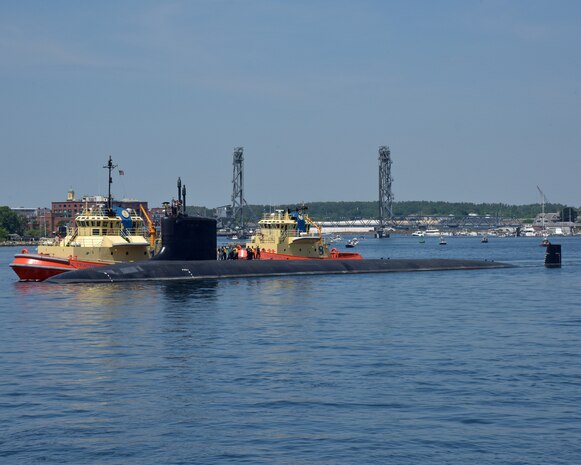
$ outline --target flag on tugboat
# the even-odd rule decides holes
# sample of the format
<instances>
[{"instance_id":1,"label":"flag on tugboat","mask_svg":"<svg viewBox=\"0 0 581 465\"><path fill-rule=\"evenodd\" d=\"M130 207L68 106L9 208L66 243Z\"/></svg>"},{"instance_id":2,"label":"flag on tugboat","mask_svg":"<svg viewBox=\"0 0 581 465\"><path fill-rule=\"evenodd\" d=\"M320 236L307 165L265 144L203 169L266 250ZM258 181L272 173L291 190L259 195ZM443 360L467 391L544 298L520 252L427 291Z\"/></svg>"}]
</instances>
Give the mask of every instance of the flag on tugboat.
<instances>
[{"instance_id":1,"label":"flag on tugboat","mask_svg":"<svg viewBox=\"0 0 581 465\"><path fill-rule=\"evenodd\" d=\"M119 175L122 176L124 175L124 170L119 170Z\"/></svg>"}]
</instances>

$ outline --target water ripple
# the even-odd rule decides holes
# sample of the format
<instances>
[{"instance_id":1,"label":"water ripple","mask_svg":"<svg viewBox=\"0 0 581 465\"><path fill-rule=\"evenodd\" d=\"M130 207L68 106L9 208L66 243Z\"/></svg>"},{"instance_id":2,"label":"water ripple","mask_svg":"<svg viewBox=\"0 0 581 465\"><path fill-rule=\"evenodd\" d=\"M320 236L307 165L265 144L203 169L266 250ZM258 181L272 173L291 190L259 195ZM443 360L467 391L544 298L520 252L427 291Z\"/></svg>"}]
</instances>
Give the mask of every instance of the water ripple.
<instances>
[{"instance_id":1,"label":"water ripple","mask_svg":"<svg viewBox=\"0 0 581 465\"><path fill-rule=\"evenodd\" d=\"M581 274L581 240L563 240L565 266L559 271L542 267L542 252L535 241L490 239L484 258L480 241L450 238L447 251L409 239L381 240L364 239L359 245L364 256L418 257L445 256L507 260L524 266L510 270L250 279L188 283L140 283L129 285L59 286L16 283L5 265L0 294L0 462L9 464L48 463L101 464L276 464L479 463L572 464L581 456L581 364L581 315L579 281ZM11 251L5 248L0 255L7 264Z\"/></svg>"}]
</instances>

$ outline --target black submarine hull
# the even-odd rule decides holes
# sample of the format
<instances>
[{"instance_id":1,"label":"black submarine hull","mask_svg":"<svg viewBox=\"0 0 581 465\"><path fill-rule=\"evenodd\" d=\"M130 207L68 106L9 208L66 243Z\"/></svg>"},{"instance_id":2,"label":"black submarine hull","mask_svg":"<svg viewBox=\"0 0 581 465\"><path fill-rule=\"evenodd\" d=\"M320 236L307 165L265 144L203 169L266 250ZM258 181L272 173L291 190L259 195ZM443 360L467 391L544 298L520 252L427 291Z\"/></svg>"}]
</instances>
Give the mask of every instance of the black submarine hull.
<instances>
[{"instance_id":1,"label":"black submarine hull","mask_svg":"<svg viewBox=\"0 0 581 465\"><path fill-rule=\"evenodd\" d=\"M51 278L47 282L60 283L108 283L138 281L186 281L211 279L274 276L348 274L429 271L492 269L508 268L513 266L502 262L451 259L366 259L362 260L230 260L223 261L209 260L180 261L176 260L154 260L147 262L129 263L98 267L67 272Z\"/></svg>"}]
</instances>

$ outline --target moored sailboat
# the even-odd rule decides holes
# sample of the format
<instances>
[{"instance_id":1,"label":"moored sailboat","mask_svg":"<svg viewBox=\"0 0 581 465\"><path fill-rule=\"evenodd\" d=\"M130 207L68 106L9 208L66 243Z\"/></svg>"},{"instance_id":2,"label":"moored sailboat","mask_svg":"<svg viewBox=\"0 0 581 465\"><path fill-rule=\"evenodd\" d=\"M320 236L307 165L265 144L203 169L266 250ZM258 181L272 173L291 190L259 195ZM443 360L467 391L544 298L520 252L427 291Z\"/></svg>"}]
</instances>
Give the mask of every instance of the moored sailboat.
<instances>
[{"instance_id":1,"label":"moored sailboat","mask_svg":"<svg viewBox=\"0 0 581 465\"><path fill-rule=\"evenodd\" d=\"M545 195L538 185L537 184L537 188L540 194L541 198L541 203L542 209L541 207L542 223L542 231L543 239L539 245L545 247L551 244L548 238L549 234L549 233L546 228L545 204L546 199Z\"/></svg>"}]
</instances>

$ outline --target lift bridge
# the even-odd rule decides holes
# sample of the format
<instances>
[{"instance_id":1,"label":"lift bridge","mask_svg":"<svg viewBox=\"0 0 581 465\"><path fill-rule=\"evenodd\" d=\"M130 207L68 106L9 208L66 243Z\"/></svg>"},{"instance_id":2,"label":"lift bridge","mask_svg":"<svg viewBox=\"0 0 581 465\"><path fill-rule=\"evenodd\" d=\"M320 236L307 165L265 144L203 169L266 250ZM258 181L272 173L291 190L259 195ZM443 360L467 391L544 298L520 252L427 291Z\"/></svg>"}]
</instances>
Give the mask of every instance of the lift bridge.
<instances>
[{"instance_id":1,"label":"lift bridge","mask_svg":"<svg viewBox=\"0 0 581 465\"><path fill-rule=\"evenodd\" d=\"M388 146L380 146L378 150L379 170L379 211L377 220L368 220L368 226L372 227L376 237L389 237L389 230L416 229L421 230L436 226L440 229L477 230L484 230L502 228L515 228L521 225L516 220L487 215L483 216L468 215L460 217L452 216L417 216L397 217L393 215L393 197L392 186L393 178L391 174L392 163L390 150Z\"/></svg>"},{"instance_id":2,"label":"lift bridge","mask_svg":"<svg viewBox=\"0 0 581 465\"><path fill-rule=\"evenodd\" d=\"M487 230L505 228L515 229L523 225L516 219L490 215L442 216L412 215L403 217L393 215L393 201L391 167L392 163L390 150L388 146L381 146L378 151L379 155L379 202L378 217L371 219L360 219L319 222L322 227L344 228L373 231L376 237L389 237L390 231L401 230L419 230L436 228L444 231L465 230ZM244 209L249 207L244 197L244 166L243 147L235 147L233 155L233 166L231 206L218 207L225 212L220 218L220 225L244 232L245 226Z\"/></svg>"}]
</instances>

